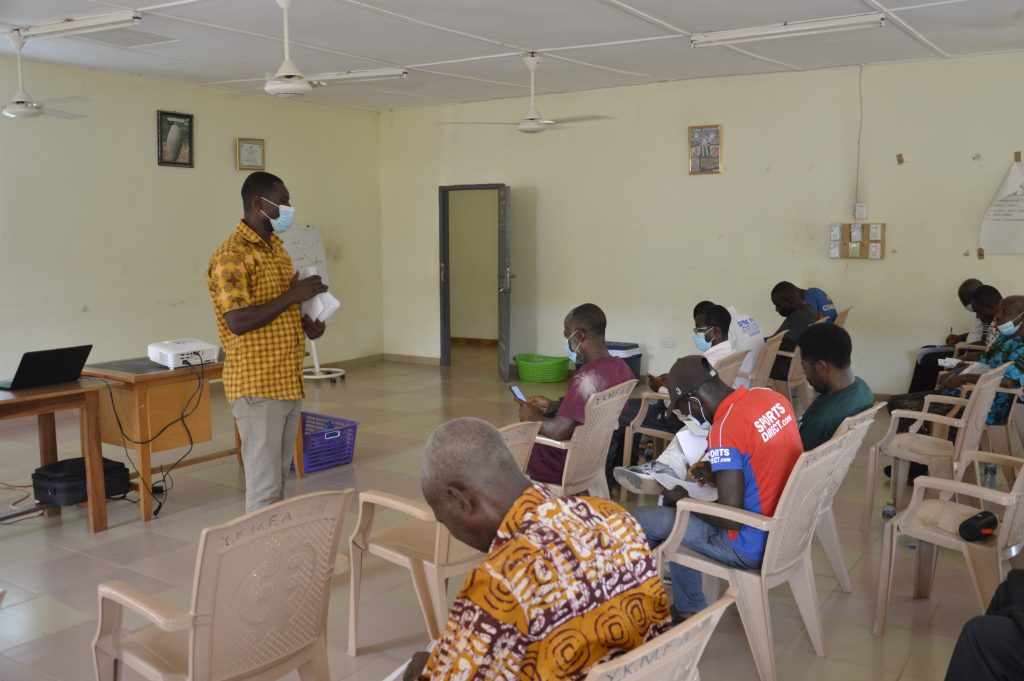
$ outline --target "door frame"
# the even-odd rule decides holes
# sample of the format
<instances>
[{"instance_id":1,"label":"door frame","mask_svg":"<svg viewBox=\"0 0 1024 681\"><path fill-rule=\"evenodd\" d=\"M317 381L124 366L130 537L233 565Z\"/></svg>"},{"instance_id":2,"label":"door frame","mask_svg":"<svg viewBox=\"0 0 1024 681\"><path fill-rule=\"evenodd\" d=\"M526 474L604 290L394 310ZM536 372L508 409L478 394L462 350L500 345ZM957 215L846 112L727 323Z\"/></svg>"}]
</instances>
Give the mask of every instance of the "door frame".
<instances>
[{"instance_id":1,"label":"door frame","mask_svg":"<svg viewBox=\"0 0 1024 681\"><path fill-rule=\"evenodd\" d=\"M439 267L440 289L440 366L451 366L451 336L450 263L449 248L450 242L449 225L450 209L449 196L452 191L473 190L501 190L509 186L503 183L487 183L483 184L467 184L440 186L438 191L439 209L439 250L440 262Z\"/></svg>"}]
</instances>

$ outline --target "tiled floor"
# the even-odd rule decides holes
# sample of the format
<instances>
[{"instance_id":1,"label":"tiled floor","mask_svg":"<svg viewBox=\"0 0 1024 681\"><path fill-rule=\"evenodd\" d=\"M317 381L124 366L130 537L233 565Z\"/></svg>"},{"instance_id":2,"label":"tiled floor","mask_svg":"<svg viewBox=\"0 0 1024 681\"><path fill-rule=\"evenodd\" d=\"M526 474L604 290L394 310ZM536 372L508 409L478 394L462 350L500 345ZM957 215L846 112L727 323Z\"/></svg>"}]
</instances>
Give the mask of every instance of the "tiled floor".
<instances>
[{"instance_id":1,"label":"tiled floor","mask_svg":"<svg viewBox=\"0 0 1024 681\"><path fill-rule=\"evenodd\" d=\"M0 680L5 681L84 681L94 678L90 648L96 621L96 584L113 579L126 581L187 609L196 545L201 529L243 513L243 472L232 458L175 471L170 496L158 518L142 526L134 503L111 501L109 531L89 535L83 508L64 509L63 518L32 518L0 527L0 587L8 590L0 612ZM910 598L913 552L900 548L895 594L885 637L871 635L879 557L879 527L866 534L858 531L865 472L860 456L835 500L835 508L844 550L854 584L853 594L841 593L819 549L815 549L817 583L827 642L827 657L816 658L787 586L772 591L771 613L781 680L878 681L941 681L960 626L976 612L965 567L957 555L943 552L933 598L915 601ZM517 413L506 386L497 379L493 351L457 348L452 368L387 362L351 368L344 383L309 385L305 409L360 421L354 463L288 482L288 494L339 488L375 489L419 498L419 457L426 437L436 425L456 416L474 415L500 425L514 421ZM335 581L328 628L332 680L380 680L426 643L425 627L407 573L371 557L365 561L360 628L360 656L346 655L348 580ZM704 681L753 681L757 677L740 621L734 610L726 614L705 653L701 666ZM0 482L25 485L38 460L34 419L0 422ZM230 414L218 386L214 388L214 430L219 440L196 447L197 454L222 448L231 442ZM79 452L75 418L57 417L61 456ZM526 394L560 395L564 385L523 385ZM866 444L878 440L887 425L883 415L866 438ZM0 503L8 505L20 497L20 491L0 487ZM124 459L121 449L105 445L105 456ZM179 453L159 454L158 463L171 463ZM346 539L356 516L354 506L343 534ZM140 627L140 619L127 619L126 627Z\"/></svg>"}]
</instances>

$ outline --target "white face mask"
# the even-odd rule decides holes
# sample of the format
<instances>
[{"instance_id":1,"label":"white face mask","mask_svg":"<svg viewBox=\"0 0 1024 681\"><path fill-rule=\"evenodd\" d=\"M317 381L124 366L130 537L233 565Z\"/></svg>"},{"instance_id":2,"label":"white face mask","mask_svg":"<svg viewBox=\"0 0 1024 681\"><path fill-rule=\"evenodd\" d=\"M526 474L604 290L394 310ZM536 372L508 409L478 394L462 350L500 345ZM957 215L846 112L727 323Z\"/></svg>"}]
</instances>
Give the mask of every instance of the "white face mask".
<instances>
[{"instance_id":1,"label":"white face mask","mask_svg":"<svg viewBox=\"0 0 1024 681\"><path fill-rule=\"evenodd\" d=\"M565 339L565 351L567 356L572 363L575 364L577 363L579 344L574 351L571 345L571 339L575 336L577 332L575 330L570 336Z\"/></svg>"},{"instance_id":2,"label":"white face mask","mask_svg":"<svg viewBox=\"0 0 1024 681\"><path fill-rule=\"evenodd\" d=\"M708 421L701 402L696 398L691 395L687 396L688 404L688 413L684 414L681 410L677 409L673 410L674 415L681 421L690 420L698 423L701 429L706 430L711 430L712 424ZM700 413L700 417L695 416L689 410L689 402L697 402Z\"/></svg>"}]
</instances>

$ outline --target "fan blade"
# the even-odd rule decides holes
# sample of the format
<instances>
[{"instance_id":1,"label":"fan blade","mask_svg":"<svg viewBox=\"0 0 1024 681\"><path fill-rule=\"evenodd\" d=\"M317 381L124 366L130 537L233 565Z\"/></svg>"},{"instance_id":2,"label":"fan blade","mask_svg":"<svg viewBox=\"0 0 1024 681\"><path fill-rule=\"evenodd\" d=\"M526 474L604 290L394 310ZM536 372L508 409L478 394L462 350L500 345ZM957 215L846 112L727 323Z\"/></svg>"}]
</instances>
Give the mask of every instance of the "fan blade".
<instances>
[{"instance_id":1,"label":"fan blade","mask_svg":"<svg viewBox=\"0 0 1024 681\"><path fill-rule=\"evenodd\" d=\"M559 124L572 123L599 120L611 120L613 117L601 115L589 115L585 116L580 116L560 118L553 122Z\"/></svg>"},{"instance_id":2,"label":"fan blade","mask_svg":"<svg viewBox=\"0 0 1024 681\"><path fill-rule=\"evenodd\" d=\"M55 104L78 103L92 101L88 98L79 96L67 96L69 97L64 97L39 101L38 103L45 107Z\"/></svg>"},{"instance_id":3,"label":"fan blade","mask_svg":"<svg viewBox=\"0 0 1024 681\"><path fill-rule=\"evenodd\" d=\"M45 108L43 110L43 114L60 118L69 119L77 119L86 117L86 115Z\"/></svg>"},{"instance_id":4,"label":"fan blade","mask_svg":"<svg viewBox=\"0 0 1024 681\"><path fill-rule=\"evenodd\" d=\"M475 121L439 121L438 124L445 125L517 125L518 122L493 122Z\"/></svg>"}]
</instances>

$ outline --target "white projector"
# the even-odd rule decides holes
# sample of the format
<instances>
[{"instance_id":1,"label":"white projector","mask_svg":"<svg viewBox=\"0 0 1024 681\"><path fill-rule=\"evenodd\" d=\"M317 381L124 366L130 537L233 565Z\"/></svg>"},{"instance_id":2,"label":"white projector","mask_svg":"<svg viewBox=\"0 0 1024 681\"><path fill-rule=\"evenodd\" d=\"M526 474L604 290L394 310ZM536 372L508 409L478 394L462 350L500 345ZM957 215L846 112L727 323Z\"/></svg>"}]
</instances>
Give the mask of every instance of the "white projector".
<instances>
[{"instance_id":1,"label":"white projector","mask_svg":"<svg viewBox=\"0 0 1024 681\"><path fill-rule=\"evenodd\" d=\"M152 343L148 344L148 356L150 360L173 369L201 364L217 362L218 356L218 347L197 339L179 339Z\"/></svg>"}]
</instances>

